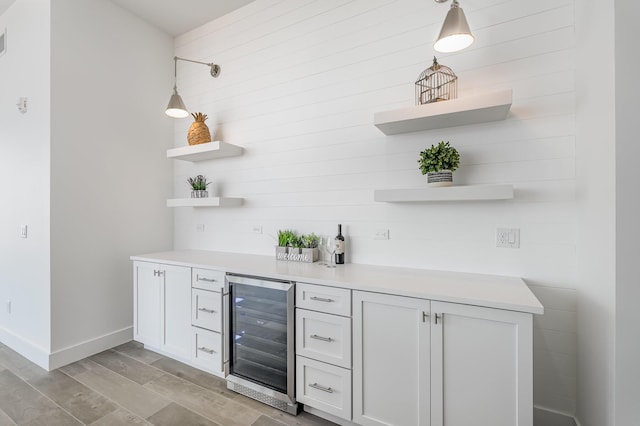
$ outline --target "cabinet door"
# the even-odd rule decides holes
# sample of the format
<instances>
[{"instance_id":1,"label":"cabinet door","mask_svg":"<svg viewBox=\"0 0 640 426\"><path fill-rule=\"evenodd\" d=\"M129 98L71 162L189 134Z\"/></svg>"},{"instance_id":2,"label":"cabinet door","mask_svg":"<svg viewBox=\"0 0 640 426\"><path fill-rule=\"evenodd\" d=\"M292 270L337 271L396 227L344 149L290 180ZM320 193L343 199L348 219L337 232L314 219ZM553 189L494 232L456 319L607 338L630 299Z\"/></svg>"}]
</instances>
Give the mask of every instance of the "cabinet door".
<instances>
[{"instance_id":1,"label":"cabinet door","mask_svg":"<svg viewBox=\"0 0 640 426\"><path fill-rule=\"evenodd\" d=\"M532 426L532 316L526 313L431 301L432 317L431 339L432 426L457 426L480 425L503 426Z\"/></svg>"},{"instance_id":2,"label":"cabinet door","mask_svg":"<svg viewBox=\"0 0 640 426\"><path fill-rule=\"evenodd\" d=\"M159 265L145 262L134 262L134 340L138 341L151 347L159 348L161 331L162 327L161 322L161 284L158 275Z\"/></svg>"},{"instance_id":3,"label":"cabinet door","mask_svg":"<svg viewBox=\"0 0 640 426\"><path fill-rule=\"evenodd\" d=\"M429 373L430 363L429 346L430 342L429 311L430 304L427 300L365 292L353 291L353 422L363 425L428 426L430 419L430 400Z\"/></svg>"},{"instance_id":4,"label":"cabinet door","mask_svg":"<svg viewBox=\"0 0 640 426\"><path fill-rule=\"evenodd\" d=\"M160 350L187 360L191 357L191 271L189 267L180 267L168 265L159 265L163 272L161 276L162 280L162 285L161 304L163 311L163 330Z\"/></svg>"}]
</instances>

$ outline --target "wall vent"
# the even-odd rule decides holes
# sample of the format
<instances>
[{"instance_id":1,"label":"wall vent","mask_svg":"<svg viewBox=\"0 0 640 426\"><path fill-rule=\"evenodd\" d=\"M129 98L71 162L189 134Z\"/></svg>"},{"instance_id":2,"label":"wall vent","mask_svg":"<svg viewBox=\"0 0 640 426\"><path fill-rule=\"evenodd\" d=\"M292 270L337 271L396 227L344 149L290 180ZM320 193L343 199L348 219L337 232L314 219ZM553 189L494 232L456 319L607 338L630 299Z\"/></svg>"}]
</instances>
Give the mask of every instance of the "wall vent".
<instances>
[{"instance_id":1,"label":"wall vent","mask_svg":"<svg viewBox=\"0 0 640 426\"><path fill-rule=\"evenodd\" d=\"M6 51L6 29L1 33L0 34L0 56L2 56Z\"/></svg>"}]
</instances>

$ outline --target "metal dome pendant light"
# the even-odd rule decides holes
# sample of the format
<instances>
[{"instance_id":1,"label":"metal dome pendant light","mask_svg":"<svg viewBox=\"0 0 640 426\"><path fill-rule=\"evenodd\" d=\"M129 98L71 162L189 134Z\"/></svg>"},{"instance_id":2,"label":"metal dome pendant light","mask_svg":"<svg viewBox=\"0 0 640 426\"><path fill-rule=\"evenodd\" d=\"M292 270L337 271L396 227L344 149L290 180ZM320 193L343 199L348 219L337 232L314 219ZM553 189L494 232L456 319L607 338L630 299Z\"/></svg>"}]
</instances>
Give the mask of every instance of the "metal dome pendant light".
<instances>
[{"instance_id":1,"label":"metal dome pendant light","mask_svg":"<svg viewBox=\"0 0 640 426\"><path fill-rule=\"evenodd\" d=\"M185 118L189 116L189 113L184 103L177 90L177 61L180 60L200 64L209 66L211 76L215 78L219 76L221 71L220 66L212 63L206 63L188 59L177 57L174 57L174 90L166 109L165 113L170 117L175 118Z\"/></svg>"},{"instance_id":2,"label":"metal dome pendant light","mask_svg":"<svg viewBox=\"0 0 640 426\"><path fill-rule=\"evenodd\" d=\"M439 35L434 45L434 50L446 53L459 51L471 45L474 41L474 37L471 32L462 8L459 5L458 0L452 0L452 4L447 14ZM436 3L443 3L448 0L435 0Z\"/></svg>"}]
</instances>

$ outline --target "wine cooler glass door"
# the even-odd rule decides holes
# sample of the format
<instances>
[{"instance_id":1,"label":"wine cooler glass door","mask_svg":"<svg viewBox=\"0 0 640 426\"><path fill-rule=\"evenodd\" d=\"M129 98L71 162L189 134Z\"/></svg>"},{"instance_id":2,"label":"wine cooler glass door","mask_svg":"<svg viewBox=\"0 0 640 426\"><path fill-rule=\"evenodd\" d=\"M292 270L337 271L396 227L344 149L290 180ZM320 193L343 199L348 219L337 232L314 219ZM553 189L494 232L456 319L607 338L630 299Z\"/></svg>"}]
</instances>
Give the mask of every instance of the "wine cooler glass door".
<instances>
[{"instance_id":1,"label":"wine cooler glass door","mask_svg":"<svg viewBox=\"0 0 640 426\"><path fill-rule=\"evenodd\" d=\"M229 335L230 339L229 370L230 375L238 377L294 399L294 356L293 309L294 300L292 283L277 282L243 277L228 277L230 308Z\"/></svg>"}]
</instances>

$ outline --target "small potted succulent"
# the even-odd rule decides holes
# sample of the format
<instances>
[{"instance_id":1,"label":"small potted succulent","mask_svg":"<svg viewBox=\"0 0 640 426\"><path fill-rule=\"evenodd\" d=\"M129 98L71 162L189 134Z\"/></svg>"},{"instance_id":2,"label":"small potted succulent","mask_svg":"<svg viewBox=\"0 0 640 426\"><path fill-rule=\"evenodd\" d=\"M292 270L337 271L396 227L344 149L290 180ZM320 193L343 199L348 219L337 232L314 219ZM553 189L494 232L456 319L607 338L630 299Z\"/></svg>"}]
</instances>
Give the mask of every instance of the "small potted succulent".
<instances>
[{"instance_id":1,"label":"small potted succulent","mask_svg":"<svg viewBox=\"0 0 640 426\"><path fill-rule=\"evenodd\" d=\"M301 253L305 261L314 262L318 260L319 256L319 252L318 248L320 239L321 238L314 233L309 234L305 234L300 237L301 243Z\"/></svg>"},{"instance_id":2,"label":"small potted succulent","mask_svg":"<svg viewBox=\"0 0 640 426\"><path fill-rule=\"evenodd\" d=\"M431 186L451 186L453 182L453 172L458 168L460 157L458 151L447 142L441 141L435 146L433 145L420 153L420 157L418 161L420 171L423 175L427 175L427 183Z\"/></svg>"},{"instance_id":3,"label":"small potted succulent","mask_svg":"<svg viewBox=\"0 0 640 426\"><path fill-rule=\"evenodd\" d=\"M190 186L192 190L191 195L192 198L207 198L208 196L207 186L210 184L203 175L197 175L195 178L191 177L188 178L187 181Z\"/></svg>"}]
</instances>

